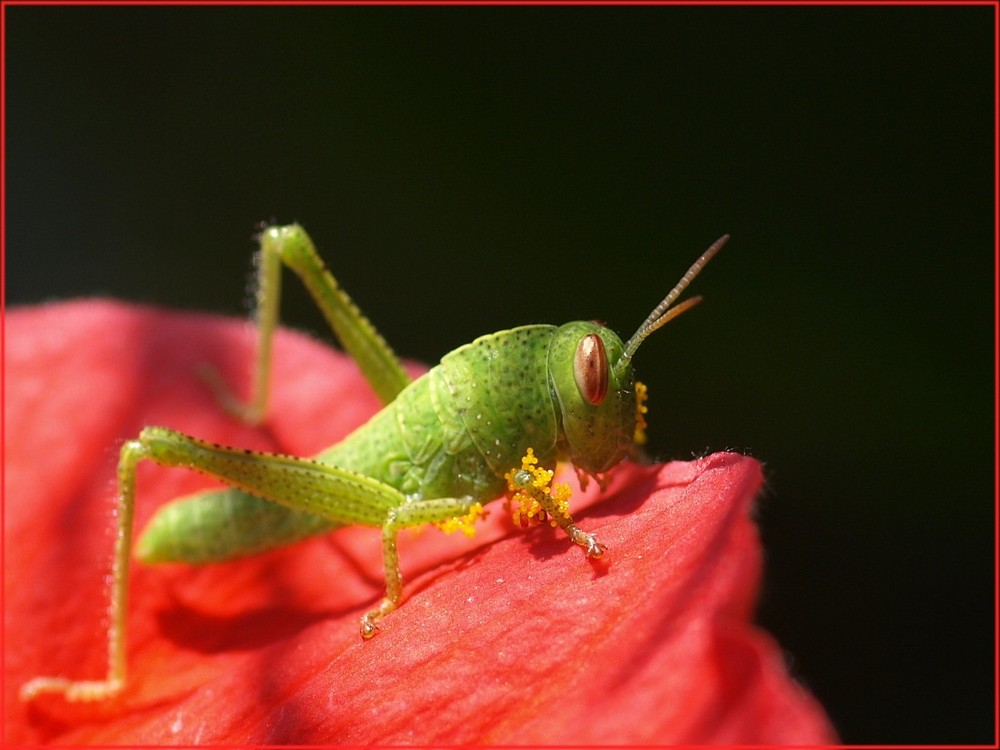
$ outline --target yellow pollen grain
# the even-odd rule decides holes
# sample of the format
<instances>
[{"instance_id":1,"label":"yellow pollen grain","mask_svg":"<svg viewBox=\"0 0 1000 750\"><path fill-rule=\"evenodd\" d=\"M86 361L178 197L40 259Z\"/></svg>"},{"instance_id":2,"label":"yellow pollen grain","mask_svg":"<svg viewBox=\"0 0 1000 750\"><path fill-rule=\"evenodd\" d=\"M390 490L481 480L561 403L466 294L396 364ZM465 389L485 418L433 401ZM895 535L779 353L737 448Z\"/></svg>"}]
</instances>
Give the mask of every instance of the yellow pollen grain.
<instances>
[{"instance_id":1,"label":"yellow pollen grain","mask_svg":"<svg viewBox=\"0 0 1000 750\"><path fill-rule=\"evenodd\" d=\"M648 390L646 385L640 381L635 381L636 410L636 418L635 429L633 439L636 444L640 445L645 444L647 437L645 431L648 425L644 415L648 413L648 408L645 403L648 399Z\"/></svg>"},{"instance_id":2,"label":"yellow pollen grain","mask_svg":"<svg viewBox=\"0 0 1000 750\"><path fill-rule=\"evenodd\" d=\"M508 491L514 494L509 496L509 505L514 523L521 527L544 520L548 517L541 499L546 497L551 500L558 513L565 517L569 516L568 503L572 491L567 483L560 483L553 489L549 487L554 475L553 471L537 467L538 459L532 448L528 448L521 461L521 469L513 468L504 475L508 485ZM549 519L553 526L559 525L555 519Z\"/></svg>"},{"instance_id":3,"label":"yellow pollen grain","mask_svg":"<svg viewBox=\"0 0 1000 750\"><path fill-rule=\"evenodd\" d=\"M468 537L473 537L475 533L474 523L483 515L483 508L482 504L477 502L470 506L469 510L466 514L434 523L440 530L446 534L451 534L459 530Z\"/></svg>"}]
</instances>

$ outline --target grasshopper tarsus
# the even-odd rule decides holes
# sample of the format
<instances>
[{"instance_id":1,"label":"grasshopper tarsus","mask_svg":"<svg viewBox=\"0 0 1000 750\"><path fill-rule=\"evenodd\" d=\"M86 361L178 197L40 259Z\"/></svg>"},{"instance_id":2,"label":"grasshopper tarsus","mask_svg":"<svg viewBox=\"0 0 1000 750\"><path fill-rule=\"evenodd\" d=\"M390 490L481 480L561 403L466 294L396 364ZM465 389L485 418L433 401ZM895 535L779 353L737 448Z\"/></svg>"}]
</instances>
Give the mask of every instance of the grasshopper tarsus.
<instances>
[{"instance_id":1,"label":"grasshopper tarsus","mask_svg":"<svg viewBox=\"0 0 1000 750\"><path fill-rule=\"evenodd\" d=\"M574 526L570 531L571 540L576 544L584 548L585 555L589 558L594 559L600 559L607 551L607 547L603 544L599 542L594 534L585 532Z\"/></svg>"}]
</instances>

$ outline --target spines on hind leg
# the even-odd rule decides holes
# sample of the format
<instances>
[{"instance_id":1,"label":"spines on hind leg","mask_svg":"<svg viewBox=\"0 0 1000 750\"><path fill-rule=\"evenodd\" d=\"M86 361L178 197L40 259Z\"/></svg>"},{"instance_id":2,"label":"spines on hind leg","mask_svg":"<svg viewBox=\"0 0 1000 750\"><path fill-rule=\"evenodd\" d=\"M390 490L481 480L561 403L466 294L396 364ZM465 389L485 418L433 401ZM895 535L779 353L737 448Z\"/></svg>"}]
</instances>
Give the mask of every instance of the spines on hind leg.
<instances>
[{"instance_id":1,"label":"spines on hind leg","mask_svg":"<svg viewBox=\"0 0 1000 750\"><path fill-rule=\"evenodd\" d=\"M228 489L200 493L176 500L160 508L143 531L136 549L137 558L146 563L179 562L191 564L214 563L251 555L290 544L337 528L339 524L312 514L296 511L238 490Z\"/></svg>"}]
</instances>

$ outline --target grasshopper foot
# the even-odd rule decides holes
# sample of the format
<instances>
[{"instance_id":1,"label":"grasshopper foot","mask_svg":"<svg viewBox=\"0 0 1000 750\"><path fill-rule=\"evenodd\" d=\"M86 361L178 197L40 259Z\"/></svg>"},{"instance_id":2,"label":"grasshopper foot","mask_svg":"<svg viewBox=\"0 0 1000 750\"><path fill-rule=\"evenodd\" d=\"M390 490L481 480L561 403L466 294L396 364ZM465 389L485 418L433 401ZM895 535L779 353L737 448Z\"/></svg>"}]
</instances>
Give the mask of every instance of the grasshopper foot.
<instances>
[{"instance_id":1,"label":"grasshopper foot","mask_svg":"<svg viewBox=\"0 0 1000 750\"><path fill-rule=\"evenodd\" d=\"M574 526L569 532L571 539L574 543L583 547L587 558L600 559L607 550L606 546L598 542L595 535L583 531Z\"/></svg>"},{"instance_id":2,"label":"grasshopper foot","mask_svg":"<svg viewBox=\"0 0 1000 750\"><path fill-rule=\"evenodd\" d=\"M370 612L361 618L361 625L360 630L362 638L366 640L375 636L380 628L373 622Z\"/></svg>"},{"instance_id":3,"label":"grasshopper foot","mask_svg":"<svg viewBox=\"0 0 1000 750\"><path fill-rule=\"evenodd\" d=\"M229 415L251 425L259 425L263 419L263 406L259 403L244 403L234 395L229 386L218 370L208 364L203 364L197 367L196 374L212 392L219 406Z\"/></svg>"},{"instance_id":4,"label":"grasshopper foot","mask_svg":"<svg viewBox=\"0 0 1000 750\"><path fill-rule=\"evenodd\" d=\"M19 692L20 700L27 702L33 700L38 696L45 693L62 693L68 702L85 702L103 700L117 695L124 686L124 681L115 679L103 681L71 681L65 678L53 677L39 677L31 680L23 685Z\"/></svg>"},{"instance_id":5,"label":"grasshopper foot","mask_svg":"<svg viewBox=\"0 0 1000 750\"><path fill-rule=\"evenodd\" d=\"M387 598L382 600L377 608L365 614L361 619L361 623L360 630L362 638L367 640L375 636L379 630L377 621L396 608L396 603Z\"/></svg>"}]
</instances>

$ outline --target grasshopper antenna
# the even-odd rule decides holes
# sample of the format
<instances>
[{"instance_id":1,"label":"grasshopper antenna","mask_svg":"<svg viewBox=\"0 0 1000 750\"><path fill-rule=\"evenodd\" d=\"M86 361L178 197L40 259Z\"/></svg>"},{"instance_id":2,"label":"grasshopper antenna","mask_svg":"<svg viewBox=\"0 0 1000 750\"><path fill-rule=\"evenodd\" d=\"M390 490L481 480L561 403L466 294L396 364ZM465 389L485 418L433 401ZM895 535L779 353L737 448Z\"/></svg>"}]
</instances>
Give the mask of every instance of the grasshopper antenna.
<instances>
[{"instance_id":1,"label":"grasshopper antenna","mask_svg":"<svg viewBox=\"0 0 1000 750\"><path fill-rule=\"evenodd\" d=\"M674 302L718 251L730 240L729 234L724 234L702 253L675 286L653 310L628 341L622 355L615 365L616 369L628 362L643 341L651 334L682 313L690 309L701 301L701 296L691 298L671 308Z\"/></svg>"}]
</instances>

